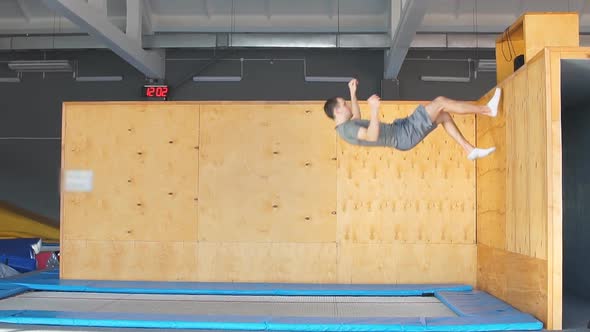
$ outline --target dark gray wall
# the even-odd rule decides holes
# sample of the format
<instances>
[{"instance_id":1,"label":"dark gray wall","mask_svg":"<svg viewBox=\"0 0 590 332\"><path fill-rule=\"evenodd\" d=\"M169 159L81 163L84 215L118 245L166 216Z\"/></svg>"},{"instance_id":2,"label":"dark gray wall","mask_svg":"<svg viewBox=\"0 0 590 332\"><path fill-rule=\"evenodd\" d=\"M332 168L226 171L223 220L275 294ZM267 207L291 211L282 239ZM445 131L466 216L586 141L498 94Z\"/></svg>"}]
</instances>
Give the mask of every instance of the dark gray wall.
<instances>
[{"instance_id":1,"label":"dark gray wall","mask_svg":"<svg viewBox=\"0 0 590 332\"><path fill-rule=\"evenodd\" d=\"M590 122L588 86L590 79L590 60L561 60L562 143L563 185L563 250L564 290L579 296L590 298L590 266L588 256L590 252L590 179L587 172L590 168L590 156L585 152L590 144ZM563 310L567 317L568 310Z\"/></svg>"},{"instance_id":2,"label":"dark gray wall","mask_svg":"<svg viewBox=\"0 0 590 332\"><path fill-rule=\"evenodd\" d=\"M496 72L479 72L476 79L472 74L472 80L468 83L452 83L424 82L420 80L420 76L448 76L469 77L468 65L466 61L443 61L438 59L464 59L477 57L487 59L495 59L495 52L485 51L476 52L472 51L447 51L443 52L423 51L410 51L404 63L399 76L399 99L412 100L431 100L438 96L445 96L451 98L462 100L473 100L478 99L486 92L492 89L496 84ZM423 60L418 61L413 59L424 59L430 57L432 60L427 61ZM470 65L473 71L474 64Z\"/></svg>"},{"instance_id":3,"label":"dark gray wall","mask_svg":"<svg viewBox=\"0 0 590 332\"><path fill-rule=\"evenodd\" d=\"M167 83L172 86L171 100L320 100L330 96L347 94L346 83L304 83L303 61L285 59L306 59L308 76L354 76L360 79L359 98L366 98L373 93L382 93L385 99L428 100L440 95L467 100L477 99L495 85L495 73L482 73L470 83L431 83L419 81L420 75L436 75L467 76L467 63L432 60L407 60L402 68L398 82L382 81L383 65L383 52L378 50L265 50L207 51L170 50L167 53ZM74 81L71 74L47 74L44 79L40 74L24 74L21 84L0 83L0 198L57 220L59 215L59 187L61 112L61 102L66 101L91 100L139 100L140 88L145 81L143 76L111 52L94 50L81 52L15 53L0 53L0 61L12 59L71 59L77 61L79 76L112 75L124 75L123 82L86 83ZM243 81L234 83L194 83L191 79L196 72L202 75L239 75L239 61L210 61L212 59L245 58ZM411 51L408 55L409 59L430 57L434 59L445 58L465 59L470 57L493 58L493 53L468 51L445 52L439 51ZM1 61L0 76L15 75ZM251 59L270 59L263 61L255 61Z\"/></svg>"},{"instance_id":4,"label":"dark gray wall","mask_svg":"<svg viewBox=\"0 0 590 332\"><path fill-rule=\"evenodd\" d=\"M590 166L590 156L587 152L587 148L590 144L590 109L587 105L581 106L567 107L562 110L563 188L563 238L564 290L580 296L590 298L590 252L590 178L589 174Z\"/></svg>"}]
</instances>

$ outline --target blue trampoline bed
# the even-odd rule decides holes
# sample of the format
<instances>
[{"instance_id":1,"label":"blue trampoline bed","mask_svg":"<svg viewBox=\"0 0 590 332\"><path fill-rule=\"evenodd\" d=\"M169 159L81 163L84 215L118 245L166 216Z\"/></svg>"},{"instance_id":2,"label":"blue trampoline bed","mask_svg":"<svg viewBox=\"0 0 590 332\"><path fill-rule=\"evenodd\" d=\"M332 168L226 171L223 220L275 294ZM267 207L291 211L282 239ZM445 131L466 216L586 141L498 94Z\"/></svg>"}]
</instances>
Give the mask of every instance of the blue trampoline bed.
<instances>
[{"instance_id":1,"label":"blue trampoline bed","mask_svg":"<svg viewBox=\"0 0 590 332\"><path fill-rule=\"evenodd\" d=\"M529 314L523 313L487 293L473 290L470 286L446 284L438 285L357 285L312 284L229 283L157 282L138 282L71 280L60 280L58 271L45 271L0 281L0 323L17 326L36 325L70 327L218 330L264 331L486 331L539 330L543 327L542 323Z\"/></svg>"}]
</instances>

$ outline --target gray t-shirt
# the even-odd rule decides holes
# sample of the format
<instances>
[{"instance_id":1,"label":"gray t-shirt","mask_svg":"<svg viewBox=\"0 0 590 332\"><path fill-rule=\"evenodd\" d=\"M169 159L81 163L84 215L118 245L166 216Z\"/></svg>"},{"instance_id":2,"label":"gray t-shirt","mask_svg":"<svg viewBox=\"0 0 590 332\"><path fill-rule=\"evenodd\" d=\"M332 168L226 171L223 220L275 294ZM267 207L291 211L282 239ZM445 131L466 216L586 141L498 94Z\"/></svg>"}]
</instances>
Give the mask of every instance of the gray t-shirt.
<instances>
[{"instance_id":1,"label":"gray t-shirt","mask_svg":"<svg viewBox=\"0 0 590 332\"><path fill-rule=\"evenodd\" d=\"M364 141L357 138L358 132L360 127L368 128L369 124L369 120L354 119L345 122L337 126L336 130L342 139L351 144L365 146L380 146L395 147L396 145L394 133L394 125L380 122L380 127L378 140L375 142Z\"/></svg>"}]
</instances>

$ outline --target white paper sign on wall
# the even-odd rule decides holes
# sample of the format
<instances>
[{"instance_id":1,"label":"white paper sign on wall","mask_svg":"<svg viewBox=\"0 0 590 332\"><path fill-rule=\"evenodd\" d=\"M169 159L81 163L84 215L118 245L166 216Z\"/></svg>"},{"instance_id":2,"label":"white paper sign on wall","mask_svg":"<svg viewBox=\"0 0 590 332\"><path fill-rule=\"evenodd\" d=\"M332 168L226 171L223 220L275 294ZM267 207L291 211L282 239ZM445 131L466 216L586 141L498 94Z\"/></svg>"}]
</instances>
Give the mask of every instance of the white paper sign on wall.
<instances>
[{"instance_id":1,"label":"white paper sign on wall","mask_svg":"<svg viewBox=\"0 0 590 332\"><path fill-rule=\"evenodd\" d=\"M91 192L93 189L93 171L89 170L66 170L65 173L64 190L67 192Z\"/></svg>"}]
</instances>

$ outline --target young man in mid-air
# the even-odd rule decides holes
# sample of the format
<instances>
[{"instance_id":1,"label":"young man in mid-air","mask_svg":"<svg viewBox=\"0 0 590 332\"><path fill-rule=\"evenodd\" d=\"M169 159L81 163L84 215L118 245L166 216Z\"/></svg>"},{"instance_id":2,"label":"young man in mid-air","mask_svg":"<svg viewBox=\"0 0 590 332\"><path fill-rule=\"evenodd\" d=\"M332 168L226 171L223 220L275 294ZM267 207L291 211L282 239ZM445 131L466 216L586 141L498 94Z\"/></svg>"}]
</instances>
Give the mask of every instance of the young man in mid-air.
<instances>
[{"instance_id":1,"label":"young man in mid-air","mask_svg":"<svg viewBox=\"0 0 590 332\"><path fill-rule=\"evenodd\" d=\"M493 117L497 115L501 89L496 89L495 94L485 106L481 106L457 101L444 97L438 97L426 105L419 105L413 113L404 119L397 119L391 123L383 123L379 121L379 115L380 97L374 94L367 100L371 111L370 120L362 120L356 94L358 81L354 79L349 82L351 101L351 108L341 96L328 99L324 106L325 113L335 121L338 134L347 142L351 144L365 146L385 146L404 151L412 149L440 124L442 124L447 133L464 149L468 159L473 160L487 156L495 151L495 147L481 149L473 146L466 140L456 125L449 113L460 114L479 114Z\"/></svg>"}]
</instances>

